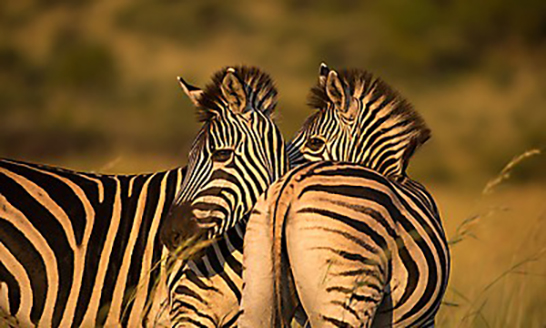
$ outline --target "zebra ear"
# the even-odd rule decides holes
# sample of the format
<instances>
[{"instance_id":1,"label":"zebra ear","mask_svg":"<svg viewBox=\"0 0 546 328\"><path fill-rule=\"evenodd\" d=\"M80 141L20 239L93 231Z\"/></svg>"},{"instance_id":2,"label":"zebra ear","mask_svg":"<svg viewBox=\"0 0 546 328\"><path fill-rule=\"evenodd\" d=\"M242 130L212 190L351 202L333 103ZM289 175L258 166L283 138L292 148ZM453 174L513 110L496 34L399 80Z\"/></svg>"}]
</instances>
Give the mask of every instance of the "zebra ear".
<instances>
[{"instance_id":1,"label":"zebra ear","mask_svg":"<svg viewBox=\"0 0 546 328\"><path fill-rule=\"evenodd\" d=\"M327 77L325 87L327 95L331 102L335 105L336 109L341 110L339 111L344 112L348 109L347 102L347 97L345 89L342 82L339 77L335 70L330 70Z\"/></svg>"},{"instance_id":2,"label":"zebra ear","mask_svg":"<svg viewBox=\"0 0 546 328\"><path fill-rule=\"evenodd\" d=\"M182 77L178 76L177 78L182 89L196 107L197 106L199 105L199 100L203 92L200 88L191 85L186 82Z\"/></svg>"},{"instance_id":3,"label":"zebra ear","mask_svg":"<svg viewBox=\"0 0 546 328\"><path fill-rule=\"evenodd\" d=\"M327 65L323 62L320 64L319 73L319 85L323 87L325 86L328 74L329 74L330 70Z\"/></svg>"},{"instance_id":4,"label":"zebra ear","mask_svg":"<svg viewBox=\"0 0 546 328\"><path fill-rule=\"evenodd\" d=\"M245 110L247 103L247 97L242 82L236 77L234 68L229 68L226 74L223 79L221 86L221 90L224 97L227 100L229 107L233 113L241 113Z\"/></svg>"}]
</instances>

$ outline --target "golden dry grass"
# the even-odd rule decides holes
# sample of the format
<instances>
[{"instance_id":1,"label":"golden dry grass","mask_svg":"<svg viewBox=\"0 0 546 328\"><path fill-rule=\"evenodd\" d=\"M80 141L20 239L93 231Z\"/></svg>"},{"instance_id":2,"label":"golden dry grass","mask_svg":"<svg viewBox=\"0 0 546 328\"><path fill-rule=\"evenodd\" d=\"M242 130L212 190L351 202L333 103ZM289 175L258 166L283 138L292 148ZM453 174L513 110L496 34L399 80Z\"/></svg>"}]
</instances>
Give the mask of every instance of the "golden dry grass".
<instances>
[{"instance_id":1,"label":"golden dry grass","mask_svg":"<svg viewBox=\"0 0 546 328\"><path fill-rule=\"evenodd\" d=\"M546 191L542 186L528 185L514 188L504 188L493 195L477 201L480 195L471 196L463 194L454 194L453 190L439 189L436 193L437 198L443 209L443 216L448 235L453 236L457 235L457 230L469 218L476 219L464 228L467 232L464 240L452 246L452 273L448 290L444 305L438 317L439 327L539 327L546 322L546 315L542 310L546 304L546 252L546 230L545 203ZM460 204L471 204L473 209L471 212Z\"/></svg>"},{"instance_id":2,"label":"golden dry grass","mask_svg":"<svg viewBox=\"0 0 546 328\"><path fill-rule=\"evenodd\" d=\"M541 184L531 184L516 186L506 186L501 184L508 179L512 170L525 159L539 154L539 150L530 150L516 157L505 166L498 176L491 179L480 193L459 191L451 189L439 188L435 193L437 200L442 207L445 227L451 242L452 262L452 273L446 298L437 319L438 327L543 327L546 322L546 314L543 310L546 305L546 217L546 188Z\"/></svg>"}]
</instances>

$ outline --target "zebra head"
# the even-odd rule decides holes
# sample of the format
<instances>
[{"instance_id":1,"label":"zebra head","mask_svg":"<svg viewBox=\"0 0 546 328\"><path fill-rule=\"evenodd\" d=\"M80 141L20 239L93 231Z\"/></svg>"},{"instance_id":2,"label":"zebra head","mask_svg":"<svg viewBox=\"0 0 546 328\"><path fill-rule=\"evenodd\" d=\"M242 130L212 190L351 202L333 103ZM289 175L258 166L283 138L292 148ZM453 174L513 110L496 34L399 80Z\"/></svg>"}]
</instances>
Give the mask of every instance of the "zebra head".
<instances>
[{"instance_id":1,"label":"zebra head","mask_svg":"<svg viewBox=\"0 0 546 328\"><path fill-rule=\"evenodd\" d=\"M161 229L161 240L171 251L190 237L213 238L224 233L247 215L259 197L271 183L278 179L284 172L287 165L282 135L273 121L271 116L276 105L277 91L270 77L255 67L238 66L224 69L216 73L212 79L212 83L202 90L189 85L181 80L182 87L197 106L199 118L203 125L192 145L189 157L188 168L179 193Z\"/></svg>"},{"instance_id":2,"label":"zebra head","mask_svg":"<svg viewBox=\"0 0 546 328\"><path fill-rule=\"evenodd\" d=\"M341 161L362 164L386 175L404 174L408 162L414 151L430 137L430 131L420 116L413 110L412 106L387 84L363 70L343 70L338 72L321 63L318 84L312 88L309 98L309 105L317 110L307 120L286 149L292 166L311 161L326 160Z\"/></svg>"}]
</instances>

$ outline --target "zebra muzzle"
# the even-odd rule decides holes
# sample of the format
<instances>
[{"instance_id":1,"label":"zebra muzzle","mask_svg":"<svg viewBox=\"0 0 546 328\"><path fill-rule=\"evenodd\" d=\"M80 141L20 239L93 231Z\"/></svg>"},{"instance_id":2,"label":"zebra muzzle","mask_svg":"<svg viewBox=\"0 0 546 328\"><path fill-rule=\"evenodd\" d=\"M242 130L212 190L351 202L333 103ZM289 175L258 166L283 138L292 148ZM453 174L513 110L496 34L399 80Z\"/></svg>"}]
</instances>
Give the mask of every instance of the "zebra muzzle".
<instances>
[{"instance_id":1,"label":"zebra muzzle","mask_svg":"<svg viewBox=\"0 0 546 328\"><path fill-rule=\"evenodd\" d=\"M183 203L181 204L175 205L171 208L160 229L160 240L162 244L168 248L170 252L180 251L182 247L185 249L202 240L205 238L207 230L199 226L197 220L193 214L191 204L187 203Z\"/></svg>"}]
</instances>

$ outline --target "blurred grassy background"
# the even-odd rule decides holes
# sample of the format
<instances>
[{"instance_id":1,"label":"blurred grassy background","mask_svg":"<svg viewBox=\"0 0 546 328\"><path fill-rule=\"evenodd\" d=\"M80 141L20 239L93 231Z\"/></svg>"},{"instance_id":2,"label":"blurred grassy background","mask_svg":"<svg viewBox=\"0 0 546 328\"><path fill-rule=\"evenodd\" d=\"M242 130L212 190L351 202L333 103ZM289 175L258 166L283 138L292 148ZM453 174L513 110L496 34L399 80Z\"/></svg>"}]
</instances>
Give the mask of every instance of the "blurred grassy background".
<instances>
[{"instance_id":1,"label":"blurred grassy background","mask_svg":"<svg viewBox=\"0 0 546 328\"><path fill-rule=\"evenodd\" d=\"M517 5L507 0L416 0L350 1L300 0L268 1L96 0L69 1L65 0L0 0L0 156L42 162L78 169L120 173L158 170L184 164L191 140L198 129L191 105L179 89L174 77L181 75L194 84L203 85L214 71L226 65L245 63L260 66L276 79L280 94L278 122L288 139L311 111L305 106L307 91L315 82L321 60L333 67L364 67L385 79L411 101L433 129L433 139L418 153L411 167L412 176L428 185L439 202L450 239L466 228L466 240L453 246L453 279L439 319L440 326L513 327L546 326L546 265L542 259L516 267L518 273L504 272L520 262L533 257L546 247L545 207L546 155L533 156L516 167L510 179L489 195L481 195L482 188L512 157L532 148L543 148L546 144L546 1L522 0ZM501 279L481 293L500 274ZM469 226L464 220L477 217Z\"/></svg>"}]
</instances>

